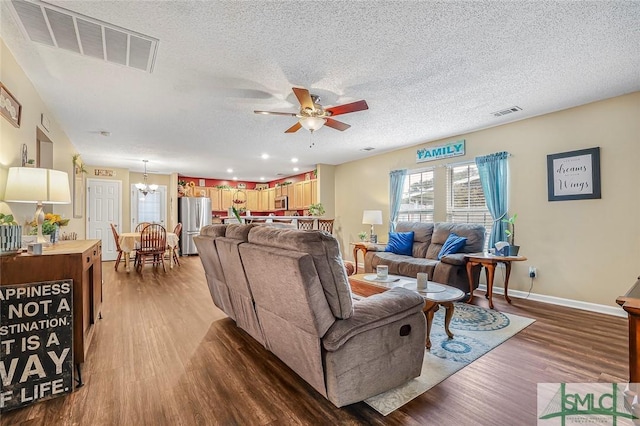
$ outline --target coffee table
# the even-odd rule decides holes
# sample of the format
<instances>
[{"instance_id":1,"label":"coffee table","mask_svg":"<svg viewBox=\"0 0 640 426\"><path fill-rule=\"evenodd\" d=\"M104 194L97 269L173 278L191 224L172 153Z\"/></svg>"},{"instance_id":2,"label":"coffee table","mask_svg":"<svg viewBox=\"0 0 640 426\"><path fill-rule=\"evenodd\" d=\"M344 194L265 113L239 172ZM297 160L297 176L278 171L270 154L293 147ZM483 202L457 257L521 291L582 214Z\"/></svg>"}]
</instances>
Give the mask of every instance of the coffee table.
<instances>
[{"instance_id":1,"label":"coffee table","mask_svg":"<svg viewBox=\"0 0 640 426\"><path fill-rule=\"evenodd\" d=\"M465 297L465 293L457 288L442 284L428 281L428 289L433 291L417 291L417 280L414 278L395 275L389 275L387 279L383 281L375 279L376 274L356 274L348 277L351 286L352 292L365 297L381 293L395 287L401 287L416 291L422 296L425 301L425 305L423 310L427 323L426 348L431 349L430 333L434 315L438 310L440 305L445 308L445 332L449 338L453 338L453 334L450 332L449 327L454 311L454 307L453 302L460 300Z\"/></svg>"}]
</instances>

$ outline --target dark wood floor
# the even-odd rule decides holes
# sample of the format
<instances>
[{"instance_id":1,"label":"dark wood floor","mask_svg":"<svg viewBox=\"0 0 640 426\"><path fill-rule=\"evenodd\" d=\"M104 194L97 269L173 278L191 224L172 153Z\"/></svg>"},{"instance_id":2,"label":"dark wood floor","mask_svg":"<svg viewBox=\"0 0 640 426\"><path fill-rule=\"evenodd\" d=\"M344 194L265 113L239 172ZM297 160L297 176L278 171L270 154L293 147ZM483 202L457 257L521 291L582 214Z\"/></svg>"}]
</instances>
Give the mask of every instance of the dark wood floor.
<instances>
[{"instance_id":1,"label":"dark wood floor","mask_svg":"<svg viewBox=\"0 0 640 426\"><path fill-rule=\"evenodd\" d=\"M0 424L51 425L272 425L309 424L506 425L536 425L536 383L541 382L623 382L628 377L627 324L625 319L516 299L508 306L500 296L494 301L496 309L536 319L535 323L500 346L387 417L383 417L362 402L339 409L318 394L275 357L253 340L212 304L199 257L181 258L182 266L163 273L146 266L143 274L114 272L112 262L103 263L104 291L103 318L99 324L84 367L85 386L70 395L4 414ZM481 292L475 303L488 306Z\"/></svg>"}]
</instances>

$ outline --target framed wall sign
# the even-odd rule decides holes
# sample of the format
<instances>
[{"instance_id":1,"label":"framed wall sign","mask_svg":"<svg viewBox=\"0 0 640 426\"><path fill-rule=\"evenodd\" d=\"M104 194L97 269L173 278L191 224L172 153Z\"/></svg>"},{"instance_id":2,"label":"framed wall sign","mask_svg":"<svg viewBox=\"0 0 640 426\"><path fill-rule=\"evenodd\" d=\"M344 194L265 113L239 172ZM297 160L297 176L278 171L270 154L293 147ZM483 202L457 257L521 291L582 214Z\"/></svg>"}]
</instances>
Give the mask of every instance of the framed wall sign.
<instances>
[{"instance_id":1,"label":"framed wall sign","mask_svg":"<svg viewBox=\"0 0 640 426\"><path fill-rule=\"evenodd\" d=\"M0 368L3 368L2 389L0 396L0 413L59 396L72 392L74 386L73 375L73 295L72 280L62 280L0 286L0 322L3 326L0 330Z\"/></svg>"},{"instance_id":2,"label":"framed wall sign","mask_svg":"<svg viewBox=\"0 0 640 426\"><path fill-rule=\"evenodd\" d=\"M13 96L1 82L0 84L0 115L4 116L14 127L20 127L21 121L21 106L19 102Z\"/></svg>"},{"instance_id":3,"label":"framed wall sign","mask_svg":"<svg viewBox=\"0 0 640 426\"><path fill-rule=\"evenodd\" d=\"M592 148L562 153L547 155L548 193L548 201L554 201L592 199L601 199L600 166L600 147Z\"/></svg>"}]
</instances>

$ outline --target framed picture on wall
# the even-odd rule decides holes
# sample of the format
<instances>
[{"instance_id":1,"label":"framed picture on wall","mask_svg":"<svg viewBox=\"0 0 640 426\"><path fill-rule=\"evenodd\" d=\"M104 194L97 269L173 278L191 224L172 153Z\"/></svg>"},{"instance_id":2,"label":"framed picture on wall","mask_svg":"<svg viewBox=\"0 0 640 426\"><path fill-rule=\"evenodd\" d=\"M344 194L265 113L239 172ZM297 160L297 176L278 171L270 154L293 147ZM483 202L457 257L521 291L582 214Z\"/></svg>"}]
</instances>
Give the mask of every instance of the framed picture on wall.
<instances>
[{"instance_id":1,"label":"framed picture on wall","mask_svg":"<svg viewBox=\"0 0 640 426\"><path fill-rule=\"evenodd\" d=\"M14 127L20 127L21 121L21 105L11 93L7 89L1 82L0 84L0 115L4 116Z\"/></svg>"},{"instance_id":2,"label":"framed picture on wall","mask_svg":"<svg viewBox=\"0 0 640 426\"><path fill-rule=\"evenodd\" d=\"M547 155L548 193L548 201L554 201L593 199L601 199L600 164L600 147L586 149L555 154Z\"/></svg>"}]
</instances>

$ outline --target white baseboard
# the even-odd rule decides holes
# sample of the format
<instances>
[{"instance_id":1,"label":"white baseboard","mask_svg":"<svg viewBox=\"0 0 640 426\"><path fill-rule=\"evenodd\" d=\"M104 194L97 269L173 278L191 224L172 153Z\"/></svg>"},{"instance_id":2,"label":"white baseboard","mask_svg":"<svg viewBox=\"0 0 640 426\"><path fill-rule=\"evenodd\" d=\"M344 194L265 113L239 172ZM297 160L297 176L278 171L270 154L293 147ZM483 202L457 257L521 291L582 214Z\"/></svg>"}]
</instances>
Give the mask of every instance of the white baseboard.
<instances>
[{"instance_id":1,"label":"white baseboard","mask_svg":"<svg viewBox=\"0 0 640 426\"><path fill-rule=\"evenodd\" d=\"M610 306L575 300L562 298L516 290L509 290L509 296L512 297L526 299L557 305L578 309L621 317L627 317L626 311L618 306ZM504 287L493 287L493 294L504 294ZM478 289L486 292L486 284L481 284Z\"/></svg>"}]
</instances>

